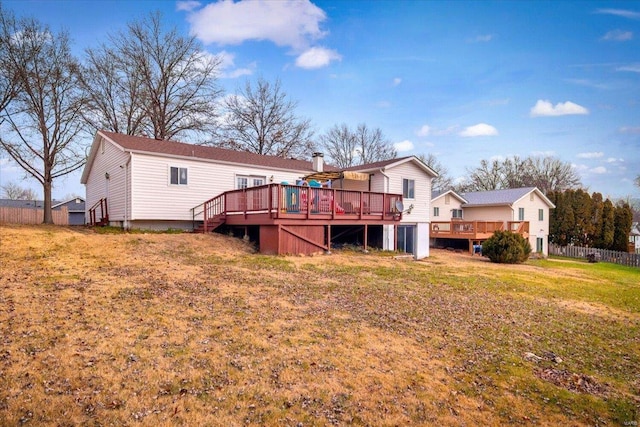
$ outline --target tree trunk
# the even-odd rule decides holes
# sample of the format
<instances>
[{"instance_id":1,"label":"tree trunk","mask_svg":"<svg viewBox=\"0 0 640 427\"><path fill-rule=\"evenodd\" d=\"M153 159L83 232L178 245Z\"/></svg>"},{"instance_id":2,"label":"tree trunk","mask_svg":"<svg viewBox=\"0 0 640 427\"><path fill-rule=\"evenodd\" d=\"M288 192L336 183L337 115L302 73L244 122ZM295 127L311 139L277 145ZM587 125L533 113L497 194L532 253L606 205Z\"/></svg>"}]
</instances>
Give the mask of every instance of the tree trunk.
<instances>
[{"instance_id":1,"label":"tree trunk","mask_svg":"<svg viewBox=\"0 0 640 427\"><path fill-rule=\"evenodd\" d=\"M43 224L54 224L52 212L52 184L51 180L45 180L43 185L44 195L44 217Z\"/></svg>"}]
</instances>

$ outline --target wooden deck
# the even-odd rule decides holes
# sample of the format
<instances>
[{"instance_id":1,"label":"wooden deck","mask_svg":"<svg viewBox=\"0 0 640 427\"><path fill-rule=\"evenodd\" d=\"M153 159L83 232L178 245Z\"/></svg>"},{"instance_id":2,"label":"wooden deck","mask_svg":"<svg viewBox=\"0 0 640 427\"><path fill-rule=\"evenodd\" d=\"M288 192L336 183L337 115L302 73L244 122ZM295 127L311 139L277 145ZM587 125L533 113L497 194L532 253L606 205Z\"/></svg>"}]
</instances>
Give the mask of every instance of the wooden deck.
<instances>
[{"instance_id":1,"label":"wooden deck","mask_svg":"<svg viewBox=\"0 0 640 427\"><path fill-rule=\"evenodd\" d=\"M402 219L402 195L396 194L354 191L327 188L279 184L269 184L262 186L226 192L207 201L203 205L202 219L203 223L202 231L207 232L212 231L223 224L234 227L258 226L261 253L290 254L309 254L319 251L331 251L331 226L363 226L363 239L366 250L369 225L395 224Z\"/></svg>"},{"instance_id":2,"label":"wooden deck","mask_svg":"<svg viewBox=\"0 0 640 427\"><path fill-rule=\"evenodd\" d=\"M204 203L204 215L203 219L205 226L221 219L228 225L258 225L291 224L328 225L387 224L399 221L402 217L402 212L398 208L398 202L402 203L402 196L397 194L353 191L280 184L271 184L226 192Z\"/></svg>"},{"instance_id":3,"label":"wooden deck","mask_svg":"<svg viewBox=\"0 0 640 427\"><path fill-rule=\"evenodd\" d=\"M455 220L453 221L435 221L431 223L431 237L436 238L458 239L479 240L485 240L492 236L495 231L502 230L508 230L522 235L527 239L529 236L529 221L495 221L473 221Z\"/></svg>"}]
</instances>

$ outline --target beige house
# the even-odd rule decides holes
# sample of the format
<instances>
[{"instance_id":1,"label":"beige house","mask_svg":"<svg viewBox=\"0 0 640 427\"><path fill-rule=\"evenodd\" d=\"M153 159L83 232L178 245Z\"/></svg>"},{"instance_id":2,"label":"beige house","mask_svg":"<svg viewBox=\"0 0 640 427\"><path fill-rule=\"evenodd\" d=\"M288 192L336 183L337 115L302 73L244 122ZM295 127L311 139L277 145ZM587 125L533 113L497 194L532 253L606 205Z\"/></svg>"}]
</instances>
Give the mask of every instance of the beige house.
<instances>
[{"instance_id":1,"label":"beige house","mask_svg":"<svg viewBox=\"0 0 640 427\"><path fill-rule=\"evenodd\" d=\"M529 240L533 251L548 255L549 210L556 207L537 187L526 187L524 188L464 193L458 194L452 190L433 196L432 201L431 245L434 246L464 242L468 245L470 250L488 238L497 230L509 230L521 234Z\"/></svg>"}]
</instances>

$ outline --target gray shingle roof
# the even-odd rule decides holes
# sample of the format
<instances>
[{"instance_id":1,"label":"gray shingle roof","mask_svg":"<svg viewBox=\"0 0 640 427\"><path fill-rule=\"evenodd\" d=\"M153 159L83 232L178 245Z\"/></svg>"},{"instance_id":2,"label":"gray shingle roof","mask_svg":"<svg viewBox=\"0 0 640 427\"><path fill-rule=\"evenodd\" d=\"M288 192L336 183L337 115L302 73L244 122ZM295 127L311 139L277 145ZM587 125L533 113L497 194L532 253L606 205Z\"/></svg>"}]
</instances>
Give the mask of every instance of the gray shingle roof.
<instances>
[{"instance_id":1,"label":"gray shingle roof","mask_svg":"<svg viewBox=\"0 0 640 427\"><path fill-rule=\"evenodd\" d=\"M498 190L463 193L460 195L468 202L462 205L464 207L485 205L486 206L511 205L532 191L536 190L536 187L525 187L523 188Z\"/></svg>"}]
</instances>

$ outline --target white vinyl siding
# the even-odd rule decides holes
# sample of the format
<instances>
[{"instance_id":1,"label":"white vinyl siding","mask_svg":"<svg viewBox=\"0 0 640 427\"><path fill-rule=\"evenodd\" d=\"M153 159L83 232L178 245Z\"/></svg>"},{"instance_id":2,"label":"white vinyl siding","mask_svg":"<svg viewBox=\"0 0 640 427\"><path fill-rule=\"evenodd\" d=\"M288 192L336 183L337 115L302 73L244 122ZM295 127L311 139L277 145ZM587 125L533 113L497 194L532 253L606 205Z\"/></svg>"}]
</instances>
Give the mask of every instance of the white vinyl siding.
<instances>
[{"instance_id":1,"label":"white vinyl siding","mask_svg":"<svg viewBox=\"0 0 640 427\"><path fill-rule=\"evenodd\" d=\"M188 221L192 220L192 214L191 209L212 198L222 193L236 188L236 177L240 175L245 176L266 177L274 176L274 183L287 182L294 182L309 171L288 171L254 168L250 166L221 164L209 161L182 159L178 162L174 159L160 156L144 154L134 154L131 167L132 175L132 193L131 220L165 220ZM169 175L171 165L188 168L188 185L171 185Z\"/></svg>"},{"instance_id":2,"label":"white vinyl siding","mask_svg":"<svg viewBox=\"0 0 640 427\"><path fill-rule=\"evenodd\" d=\"M109 217L111 221L120 221L124 220L125 207L125 192L126 188L125 179L125 171L124 166L128 159L128 155L120 149L107 141L101 140L86 183L86 198L87 222L89 221L88 214L88 210L97 202L102 198L107 198L108 210ZM105 179L107 173L110 179Z\"/></svg>"}]
</instances>

